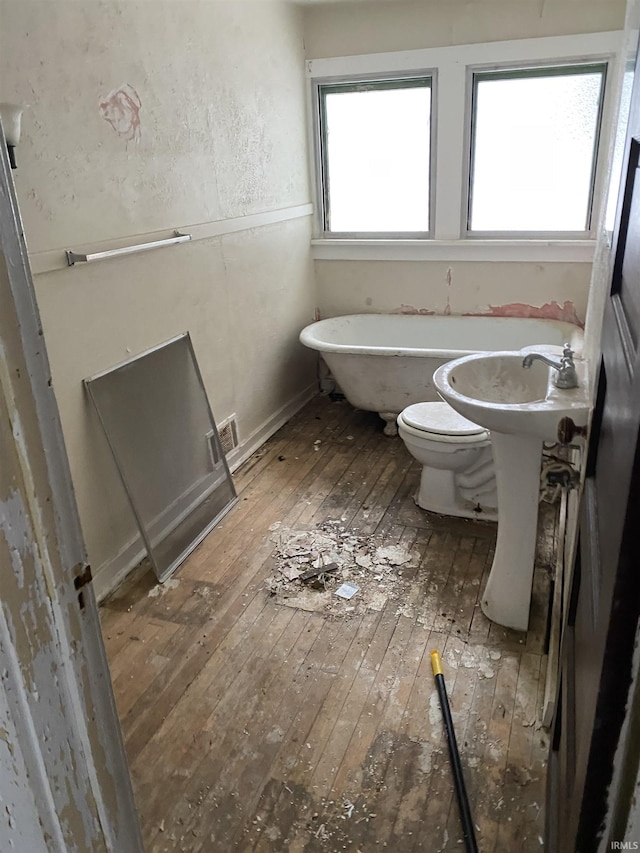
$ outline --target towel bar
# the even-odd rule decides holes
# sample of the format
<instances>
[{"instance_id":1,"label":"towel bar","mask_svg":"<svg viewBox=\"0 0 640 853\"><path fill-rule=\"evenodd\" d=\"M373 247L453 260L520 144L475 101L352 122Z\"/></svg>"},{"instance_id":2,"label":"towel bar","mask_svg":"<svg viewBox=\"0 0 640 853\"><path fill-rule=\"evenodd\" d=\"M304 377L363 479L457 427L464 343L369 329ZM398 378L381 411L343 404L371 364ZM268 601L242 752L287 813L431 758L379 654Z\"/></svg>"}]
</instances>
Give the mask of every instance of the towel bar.
<instances>
[{"instance_id":1,"label":"towel bar","mask_svg":"<svg viewBox=\"0 0 640 853\"><path fill-rule=\"evenodd\" d=\"M71 266L79 262L91 262L134 253L184 242L192 240L191 234L182 234L176 231L174 237L126 247L88 254L77 253L70 250L66 251L67 264Z\"/></svg>"}]
</instances>

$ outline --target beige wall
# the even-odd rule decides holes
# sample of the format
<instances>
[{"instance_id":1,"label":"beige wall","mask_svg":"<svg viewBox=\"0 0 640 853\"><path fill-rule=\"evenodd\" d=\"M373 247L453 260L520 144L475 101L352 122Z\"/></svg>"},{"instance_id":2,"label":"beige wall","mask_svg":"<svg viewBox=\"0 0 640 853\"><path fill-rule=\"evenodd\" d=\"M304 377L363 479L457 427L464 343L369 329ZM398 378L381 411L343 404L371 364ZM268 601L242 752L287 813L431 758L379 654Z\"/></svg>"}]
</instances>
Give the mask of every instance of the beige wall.
<instances>
[{"instance_id":1,"label":"beige wall","mask_svg":"<svg viewBox=\"0 0 640 853\"><path fill-rule=\"evenodd\" d=\"M513 316L542 316L582 323L585 316L591 265L586 263L509 263L398 261L324 261L315 261L319 308L322 317L358 313L376 312L380 313L491 314Z\"/></svg>"},{"instance_id":2,"label":"beige wall","mask_svg":"<svg viewBox=\"0 0 640 853\"><path fill-rule=\"evenodd\" d=\"M315 381L314 357L297 343L298 331L312 319L314 304L312 271L309 256L310 221L308 216L119 259L64 269L59 261L65 248L86 249L144 242L150 234L198 225L202 235L213 221L224 231L225 221L309 203L301 11L287 3L136 0L81 3L76 0L4 0L0 4L0 73L2 100L28 102L15 176L33 268L42 271L35 281L87 547L101 590L139 554L135 525L107 447L83 391L82 380L182 331L190 330L216 420L237 413L241 441L259 441L306 398ZM139 109L139 138L104 105L112 91L124 86L124 93Z\"/></svg>"},{"instance_id":3,"label":"beige wall","mask_svg":"<svg viewBox=\"0 0 640 853\"><path fill-rule=\"evenodd\" d=\"M307 58L315 58L413 49L524 38L604 31L621 29L624 24L626 0L428 0L388 0L388 2L366 3L355 2L314 4L307 7L305 13L305 43Z\"/></svg>"},{"instance_id":4,"label":"beige wall","mask_svg":"<svg viewBox=\"0 0 640 853\"><path fill-rule=\"evenodd\" d=\"M537 308L552 316L585 321L591 266L587 263L507 263L487 262L443 263L430 261L412 262L315 261L318 305L323 316L364 311L408 310L402 306L440 313L517 313L527 310L535 315ZM473 0L431 0L427 2L354 2L313 4L305 8L305 46L308 59L424 48L622 29L624 22L626 0ZM449 268L454 281L449 285Z\"/></svg>"}]
</instances>

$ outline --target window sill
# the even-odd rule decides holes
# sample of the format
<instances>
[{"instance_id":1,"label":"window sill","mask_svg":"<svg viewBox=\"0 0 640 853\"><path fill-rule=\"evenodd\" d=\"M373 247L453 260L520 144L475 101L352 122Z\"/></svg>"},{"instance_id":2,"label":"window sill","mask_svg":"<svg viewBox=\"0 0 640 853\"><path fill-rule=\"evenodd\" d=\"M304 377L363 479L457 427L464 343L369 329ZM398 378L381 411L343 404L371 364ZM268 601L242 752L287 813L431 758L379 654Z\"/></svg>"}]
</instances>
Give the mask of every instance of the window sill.
<instances>
[{"instance_id":1,"label":"window sill","mask_svg":"<svg viewBox=\"0 0 640 853\"><path fill-rule=\"evenodd\" d=\"M356 260L474 262L543 262L592 263L596 240L527 240L483 239L451 240L329 239L311 240L311 255L314 260Z\"/></svg>"}]
</instances>

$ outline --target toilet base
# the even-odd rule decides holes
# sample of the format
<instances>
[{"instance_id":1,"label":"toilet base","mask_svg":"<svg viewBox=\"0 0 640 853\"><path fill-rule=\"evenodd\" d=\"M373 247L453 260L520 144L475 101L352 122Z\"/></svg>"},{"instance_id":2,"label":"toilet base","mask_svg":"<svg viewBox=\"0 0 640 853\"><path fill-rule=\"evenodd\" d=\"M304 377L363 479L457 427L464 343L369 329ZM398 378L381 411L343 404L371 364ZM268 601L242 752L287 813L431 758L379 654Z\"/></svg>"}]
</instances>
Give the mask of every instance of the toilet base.
<instances>
[{"instance_id":1,"label":"toilet base","mask_svg":"<svg viewBox=\"0 0 640 853\"><path fill-rule=\"evenodd\" d=\"M423 467L421 475L420 485L414 497L415 504L424 510L444 515L494 522L498 520L497 506L485 506L479 501L470 501L462 498L455 484L453 471Z\"/></svg>"},{"instance_id":2,"label":"toilet base","mask_svg":"<svg viewBox=\"0 0 640 853\"><path fill-rule=\"evenodd\" d=\"M484 508L479 505L473 506L470 504L466 506L458 504L450 505L441 505L434 502L427 502L427 506L419 501L419 490L414 497L414 501L418 507L424 510L442 515L458 517L490 522L498 522L498 512L494 509Z\"/></svg>"}]
</instances>

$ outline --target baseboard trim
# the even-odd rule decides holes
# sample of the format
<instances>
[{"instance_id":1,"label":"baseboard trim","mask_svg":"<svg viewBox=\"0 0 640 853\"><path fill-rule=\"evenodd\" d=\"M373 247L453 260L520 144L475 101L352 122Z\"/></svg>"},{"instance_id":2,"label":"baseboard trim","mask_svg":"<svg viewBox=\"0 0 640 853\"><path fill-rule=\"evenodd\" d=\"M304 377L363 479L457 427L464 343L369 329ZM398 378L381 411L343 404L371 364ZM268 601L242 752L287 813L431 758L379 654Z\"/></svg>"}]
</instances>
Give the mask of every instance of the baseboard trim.
<instances>
[{"instance_id":1,"label":"baseboard trim","mask_svg":"<svg viewBox=\"0 0 640 853\"><path fill-rule=\"evenodd\" d=\"M261 446L318 393L317 382L314 381L272 415L233 450L227 457L228 466L232 472L236 470ZM96 568L94 575L94 592L98 602L102 601L119 586L126 577L141 561L147 555L141 536L137 535L126 543L120 551L111 559L104 562Z\"/></svg>"},{"instance_id":2,"label":"baseboard trim","mask_svg":"<svg viewBox=\"0 0 640 853\"><path fill-rule=\"evenodd\" d=\"M260 447L318 393L317 381L315 381L277 411L261 426L252 433L227 455L227 462L232 472L236 470Z\"/></svg>"},{"instance_id":3,"label":"baseboard trim","mask_svg":"<svg viewBox=\"0 0 640 853\"><path fill-rule=\"evenodd\" d=\"M98 603L102 602L146 556L146 549L139 534L131 539L113 558L102 563L95 571L93 575L94 592Z\"/></svg>"}]
</instances>

